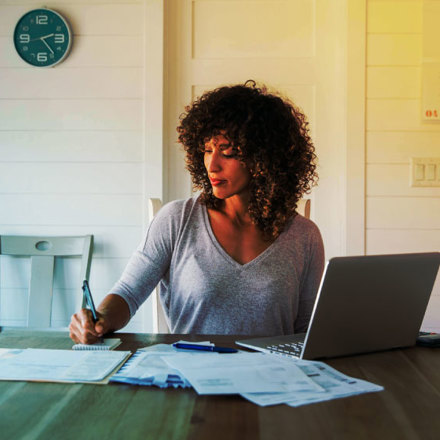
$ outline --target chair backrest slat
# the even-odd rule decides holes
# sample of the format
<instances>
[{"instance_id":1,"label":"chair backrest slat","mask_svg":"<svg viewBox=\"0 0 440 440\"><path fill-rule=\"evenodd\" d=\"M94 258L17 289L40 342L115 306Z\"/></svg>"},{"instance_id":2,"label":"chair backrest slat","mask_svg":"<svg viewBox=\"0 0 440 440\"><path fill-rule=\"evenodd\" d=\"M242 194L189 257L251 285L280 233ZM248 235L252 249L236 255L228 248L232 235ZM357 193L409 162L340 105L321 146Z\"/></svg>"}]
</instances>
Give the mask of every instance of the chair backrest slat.
<instances>
[{"instance_id":1,"label":"chair backrest slat","mask_svg":"<svg viewBox=\"0 0 440 440\"><path fill-rule=\"evenodd\" d=\"M28 312L27 327L50 327L51 321L52 302L53 296L53 283L54 261L54 256L31 256L31 273L29 289L28 306Z\"/></svg>"},{"instance_id":2,"label":"chair backrest slat","mask_svg":"<svg viewBox=\"0 0 440 440\"><path fill-rule=\"evenodd\" d=\"M297 212L301 215L308 219L310 218L311 200L309 199L300 199L297 204Z\"/></svg>"},{"instance_id":3,"label":"chair backrest slat","mask_svg":"<svg viewBox=\"0 0 440 440\"><path fill-rule=\"evenodd\" d=\"M160 299L160 298L157 286L153 292L153 307L155 314L154 330L159 333L170 333L170 331ZM150 222L161 208L162 204L161 200L157 198L150 198L148 202L148 206L149 218Z\"/></svg>"}]
</instances>

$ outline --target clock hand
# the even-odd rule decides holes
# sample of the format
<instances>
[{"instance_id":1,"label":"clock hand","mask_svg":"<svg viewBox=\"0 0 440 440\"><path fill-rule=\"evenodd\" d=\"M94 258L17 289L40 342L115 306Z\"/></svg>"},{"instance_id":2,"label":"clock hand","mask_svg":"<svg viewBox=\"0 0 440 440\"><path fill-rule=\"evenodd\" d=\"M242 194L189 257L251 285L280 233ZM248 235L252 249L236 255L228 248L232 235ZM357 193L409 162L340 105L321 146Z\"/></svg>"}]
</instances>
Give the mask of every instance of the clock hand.
<instances>
[{"instance_id":1,"label":"clock hand","mask_svg":"<svg viewBox=\"0 0 440 440\"><path fill-rule=\"evenodd\" d=\"M44 38L40 38L41 40L51 52L53 55L54 53L54 52L47 42L46 42Z\"/></svg>"},{"instance_id":2,"label":"clock hand","mask_svg":"<svg viewBox=\"0 0 440 440\"><path fill-rule=\"evenodd\" d=\"M30 42L38 40L43 40L50 37L54 36L54 33L50 34L44 36L31 39Z\"/></svg>"},{"instance_id":3,"label":"clock hand","mask_svg":"<svg viewBox=\"0 0 440 440\"><path fill-rule=\"evenodd\" d=\"M54 33L50 34L40 37L40 39L44 40L44 39L54 36Z\"/></svg>"}]
</instances>

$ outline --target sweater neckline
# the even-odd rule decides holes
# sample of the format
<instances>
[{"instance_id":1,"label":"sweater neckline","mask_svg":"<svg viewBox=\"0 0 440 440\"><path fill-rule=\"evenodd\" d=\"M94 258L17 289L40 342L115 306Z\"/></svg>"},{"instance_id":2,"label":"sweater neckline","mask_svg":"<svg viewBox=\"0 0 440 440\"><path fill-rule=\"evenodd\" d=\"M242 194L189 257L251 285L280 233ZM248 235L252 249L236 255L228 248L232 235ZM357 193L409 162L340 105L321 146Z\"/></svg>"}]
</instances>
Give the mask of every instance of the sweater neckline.
<instances>
[{"instance_id":1,"label":"sweater neckline","mask_svg":"<svg viewBox=\"0 0 440 440\"><path fill-rule=\"evenodd\" d=\"M247 269L259 263L270 255L277 246L282 236L284 235L285 231L282 232L266 249L253 259L248 262L244 264L241 264L230 255L226 251L223 247L218 241L213 231L209 218L207 207L203 204L199 202L202 210L204 225L207 232L213 244L216 249L225 260L230 264L240 269Z\"/></svg>"}]
</instances>

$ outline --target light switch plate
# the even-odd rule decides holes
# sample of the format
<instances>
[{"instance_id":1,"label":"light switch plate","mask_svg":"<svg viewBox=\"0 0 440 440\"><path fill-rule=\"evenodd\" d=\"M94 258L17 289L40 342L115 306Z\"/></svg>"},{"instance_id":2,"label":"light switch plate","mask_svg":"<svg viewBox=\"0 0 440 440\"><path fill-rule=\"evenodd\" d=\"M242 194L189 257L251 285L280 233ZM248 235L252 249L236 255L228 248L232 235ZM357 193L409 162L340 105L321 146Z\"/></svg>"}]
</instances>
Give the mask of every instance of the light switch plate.
<instances>
[{"instance_id":1,"label":"light switch plate","mask_svg":"<svg viewBox=\"0 0 440 440\"><path fill-rule=\"evenodd\" d=\"M440 187L440 158L411 158L410 173L410 185L413 187Z\"/></svg>"}]
</instances>

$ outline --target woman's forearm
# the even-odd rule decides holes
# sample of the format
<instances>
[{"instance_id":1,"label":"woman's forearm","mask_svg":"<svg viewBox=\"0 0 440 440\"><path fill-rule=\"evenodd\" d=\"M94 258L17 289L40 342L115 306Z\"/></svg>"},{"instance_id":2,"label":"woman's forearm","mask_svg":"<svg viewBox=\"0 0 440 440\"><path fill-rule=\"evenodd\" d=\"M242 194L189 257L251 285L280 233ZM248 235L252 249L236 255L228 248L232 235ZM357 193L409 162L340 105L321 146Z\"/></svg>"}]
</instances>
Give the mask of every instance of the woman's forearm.
<instances>
[{"instance_id":1,"label":"woman's forearm","mask_svg":"<svg viewBox=\"0 0 440 440\"><path fill-rule=\"evenodd\" d=\"M130 313L129 308L127 303L121 296L113 294L108 294L103 300L100 304L98 308L98 312L103 316L106 322L106 326L109 332L118 330L125 326L130 320Z\"/></svg>"}]
</instances>

